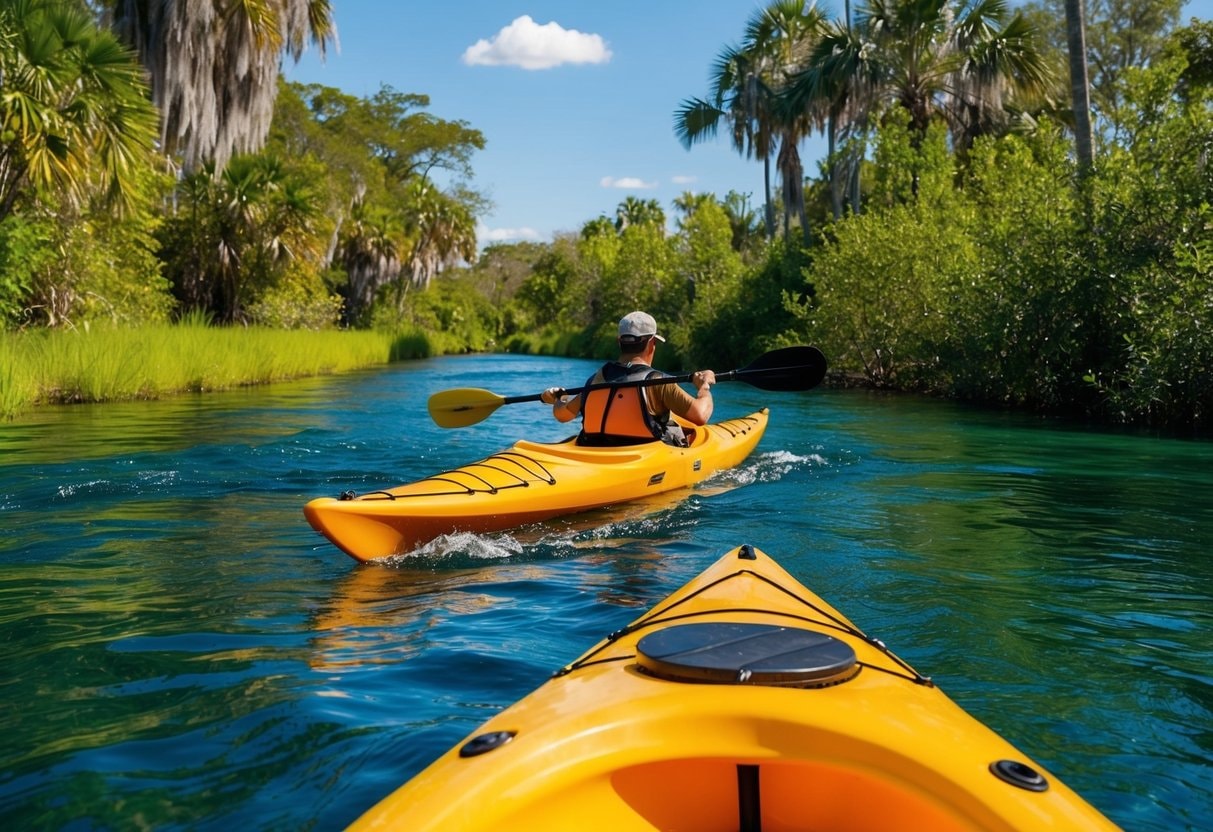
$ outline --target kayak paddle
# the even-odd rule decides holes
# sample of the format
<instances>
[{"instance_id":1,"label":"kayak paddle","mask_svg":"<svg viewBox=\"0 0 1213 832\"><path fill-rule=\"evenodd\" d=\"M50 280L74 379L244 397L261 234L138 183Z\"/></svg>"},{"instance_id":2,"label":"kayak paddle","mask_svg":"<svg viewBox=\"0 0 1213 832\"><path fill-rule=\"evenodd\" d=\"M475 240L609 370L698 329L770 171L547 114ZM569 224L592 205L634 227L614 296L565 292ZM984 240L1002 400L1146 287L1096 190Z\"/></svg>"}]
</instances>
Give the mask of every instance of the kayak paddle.
<instances>
[{"instance_id":1,"label":"kayak paddle","mask_svg":"<svg viewBox=\"0 0 1213 832\"><path fill-rule=\"evenodd\" d=\"M767 352L745 367L716 375L717 382L737 380L763 390L776 391L805 391L817 386L824 378L828 363L820 350L811 346L792 346ZM428 410L435 423L444 429L470 426L484 420L503 405L541 400L541 394L505 397L480 388L461 388L434 393L428 401ZM615 387L635 387L691 381L693 373L675 376L665 376L620 383L601 383L574 389L560 390L561 394L577 395L585 391Z\"/></svg>"}]
</instances>

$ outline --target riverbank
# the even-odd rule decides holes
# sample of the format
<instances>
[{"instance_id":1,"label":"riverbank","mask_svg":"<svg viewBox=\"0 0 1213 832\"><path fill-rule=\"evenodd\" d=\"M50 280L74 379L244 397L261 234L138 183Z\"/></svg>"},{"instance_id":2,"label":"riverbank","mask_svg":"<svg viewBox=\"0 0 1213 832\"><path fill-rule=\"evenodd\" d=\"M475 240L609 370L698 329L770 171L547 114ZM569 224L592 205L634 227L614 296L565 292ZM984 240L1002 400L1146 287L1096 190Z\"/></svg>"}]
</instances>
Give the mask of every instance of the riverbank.
<instances>
[{"instance_id":1,"label":"riverbank","mask_svg":"<svg viewBox=\"0 0 1213 832\"><path fill-rule=\"evenodd\" d=\"M278 330L265 328L215 328L197 322L122 329L33 330L0 334L0 419L7 420L38 405L158 398L179 393L221 390L311 376L332 374L384 364L394 360L425 357L440 352L430 337L420 332Z\"/></svg>"}]
</instances>

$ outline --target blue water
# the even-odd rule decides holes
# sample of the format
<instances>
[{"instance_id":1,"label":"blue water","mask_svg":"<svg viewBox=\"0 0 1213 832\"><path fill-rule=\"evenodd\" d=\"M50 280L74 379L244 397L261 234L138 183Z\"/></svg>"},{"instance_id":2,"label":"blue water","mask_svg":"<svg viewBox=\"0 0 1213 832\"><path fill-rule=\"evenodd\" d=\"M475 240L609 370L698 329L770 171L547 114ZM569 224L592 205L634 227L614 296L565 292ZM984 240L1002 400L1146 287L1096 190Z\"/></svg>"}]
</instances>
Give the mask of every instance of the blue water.
<instances>
[{"instance_id":1,"label":"blue water","mask_svg":"<svg viewBox=\"0 0 1213 832\"><path fill-rule=\"evenodd\" d=\"M735 382L716 387L719 418L772 407L768 433L748 462L675 500L497 535L447 538L391 564L359 566L310 530L299 509L311 497L396 484L479 458L522 436L553 441L569 433L536 404L508 405L477 426L443 431L429 421L424 402L434 390L475 385L509 396L580 383L594 365L568 359L479 356L413 362L379 371L158 402L43 409L0 427L0 630L5 645L0 702L0 829L337 829L609 631L619 628L739 542L760 547L1127 830L1197 829L1213 815L1213 564L1213 444L1081 428L932 401L845 391L771 395Z\"/></svg>"}]
</instances>

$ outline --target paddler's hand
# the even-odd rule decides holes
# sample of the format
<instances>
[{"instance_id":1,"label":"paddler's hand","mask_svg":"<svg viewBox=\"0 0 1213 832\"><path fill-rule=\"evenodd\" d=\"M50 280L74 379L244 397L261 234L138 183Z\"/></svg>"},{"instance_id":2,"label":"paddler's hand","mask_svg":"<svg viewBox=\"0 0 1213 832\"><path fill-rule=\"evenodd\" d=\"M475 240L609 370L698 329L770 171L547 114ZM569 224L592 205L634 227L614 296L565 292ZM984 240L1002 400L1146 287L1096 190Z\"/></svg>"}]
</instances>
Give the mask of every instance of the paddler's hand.
<instances>
[{"instance_id":1,"label":"paddler's hand","mask_svg":"<svg viewBox=\"0 0 1213 832\"><path fill-rule=\"evenodd\" d=\"M540 398L543 403L550 405L554 405L562 401L564 390L558 387L553 387L547 389L541 393Z\"/></svg>"},{"instance_id":2,"label":"paddler's hand","mask_svg":"<svg viewBox=\"0 0 1213 832\"><path fill-rule=\"evenodd\" d=\"M714 370L701 370L693 373L690 378L696 389L696 394L687 412L680 415L697 425L705 425L713 414L714 406L710 387L717 382Z\"/></svg>"}]
</instances>

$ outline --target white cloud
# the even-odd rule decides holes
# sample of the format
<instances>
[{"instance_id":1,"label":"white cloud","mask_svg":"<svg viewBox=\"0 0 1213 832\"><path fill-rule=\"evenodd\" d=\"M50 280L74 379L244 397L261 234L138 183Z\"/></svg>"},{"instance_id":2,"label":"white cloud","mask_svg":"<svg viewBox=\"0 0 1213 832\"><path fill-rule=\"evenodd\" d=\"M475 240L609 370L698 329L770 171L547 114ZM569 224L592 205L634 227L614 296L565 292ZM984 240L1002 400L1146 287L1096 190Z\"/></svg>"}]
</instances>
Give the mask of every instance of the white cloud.
<instances>
[{"instance_id":1,"label":"white cloud","mask_svg":"<svg viewBox=\"0 0 1213 832\"><path fill-rule=\"evenodd\" d=\"M687 185L692 184L697 181L697 177L685 175L676 175L672 177L672 183L680 185Z\"/></svg>"},{"instance_id":2,"label":"white cloud","mask_svg":"<svg viewBox=\"0 0 1213 832\"><path fill-rule=\"evenodd\" d=\"M636 177L626 177L616 178L607 176L600 179L600 185L605 188L640 190L653 189L657 187L659 183L653 182L647 182L640 178Z\"/></svg>"},{"instance_id":3,"label":"white cloud","mask_svg":"<svg viewBox=\"0 0 1213 832\"><path fill-rule=\"evenodd\" d=\"M562 64L607 63L613 55L601 36L564 28L555 22L536 24L530 16L524 15L517 18L489 40L481 39L464 51L462 59L467 65L516 66L530 70L548 69Z\"/></svg>"},{"instance_id":4,"label":"white cloud","mask_svg":"<svg viewBox=\"0 0 1213 832\"><path fill-rule=\"evenodd\" d=\"M527 240L538 241L543 237L537 230L528 227L514 228L489 228L485 226L479 226L477 230L478 241L482 244Z\"/></svg>"}]
</instances>

